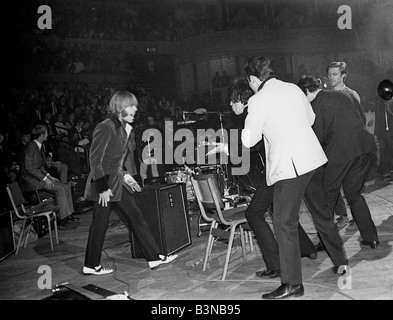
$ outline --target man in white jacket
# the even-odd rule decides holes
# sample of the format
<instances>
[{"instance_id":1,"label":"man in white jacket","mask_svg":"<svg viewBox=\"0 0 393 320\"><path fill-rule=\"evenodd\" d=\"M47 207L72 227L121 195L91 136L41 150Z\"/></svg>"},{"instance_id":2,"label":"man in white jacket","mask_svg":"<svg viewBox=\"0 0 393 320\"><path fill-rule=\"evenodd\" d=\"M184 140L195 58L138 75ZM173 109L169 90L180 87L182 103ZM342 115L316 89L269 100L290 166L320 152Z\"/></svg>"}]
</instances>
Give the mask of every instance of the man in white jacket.
<instances>
[{"instance_id":1,"label":"man in white jacket","mask_svg":"<svg viewBox=\"0 0 393 320\"><path fill-rule=\"evenodd\" d=\"M315 119L315 115L310 104L303 93L296 85L278 80L271 69L269 59L258 56L249 58L245 66L245 73L250 86L255 93L248 101L248 114L242 134L242 141L245 146L250 148L260 141L263 134L266 156L266 179L267 185L274 185L274 191L273 208L274 206L273 225L279 248L281 276L281 286L272 292L262 295L262 299L280 299L292 296L300 296L304 294L304 288L302 282L301 257L298 238L299 209L307 188L317 170L327 162L327 158L312 128ZM347 264L341 241L338 232L329 216L324 198L318 200L321 204L316 204L316 199L306 198L311 204L313 219L317 218L319 228L328 229L328 235L326 230L321 230L327 242L334 238L334 244L326 246L333 249L336 257L334 263L336 267ZM317 188L323 187L319 179L312 184ZM315 189L312 195L316 196Z\"/></svg>"}]
</instances>

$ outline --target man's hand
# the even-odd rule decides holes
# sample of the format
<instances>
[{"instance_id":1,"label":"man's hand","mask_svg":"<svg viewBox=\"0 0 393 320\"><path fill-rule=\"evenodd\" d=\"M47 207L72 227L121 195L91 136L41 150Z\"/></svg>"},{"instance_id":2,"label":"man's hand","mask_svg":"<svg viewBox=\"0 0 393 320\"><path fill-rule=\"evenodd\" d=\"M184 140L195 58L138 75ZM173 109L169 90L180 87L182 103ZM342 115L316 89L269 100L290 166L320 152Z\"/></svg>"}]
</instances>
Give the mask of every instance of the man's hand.
<instances>
[{"instance_id":1,"label":"man's hand","mask_svg":"<svg viewBox=\"0 0 393 320\"><path fill-rule=\"evenodd\" d=\"M137 182L131 175L127 174L124 176L125 182L126 182L129 187L130 185L131 190L136 192L140 192L141 190L141 188Z\"/></svg>"},{"instance_id":2,"label":"man's hand","mask_svg":"<svg viewBox=\"0 0 393 320\"><path fill-rule=\"evenodd\" d=\"M58 179L50 175L48 177L50 180L60 182Z\"/></svg>"},{"instance_id":3,"label":"man's hand","mask_svg":"<svg viewBox=\"0 0 393 320\"><path fill-rule=\"evenodd\" d=\"M49 177L49 176L44 180L45 184L45 188L49 190L50 190L54 187L54 183L53 182Z\"/></svg>"},{"instance_id":4,"label":"man's hand","mask_svg":"<svg viewBox=\"0 0 393 320\"><path fill-rule=\"evenodd\" d=\"M107 207L108 202L110 201L110 197L113 196L111 189L109 189L99 194L99 205L100 203L103 207Z\"/></svg>"}]
</instances>

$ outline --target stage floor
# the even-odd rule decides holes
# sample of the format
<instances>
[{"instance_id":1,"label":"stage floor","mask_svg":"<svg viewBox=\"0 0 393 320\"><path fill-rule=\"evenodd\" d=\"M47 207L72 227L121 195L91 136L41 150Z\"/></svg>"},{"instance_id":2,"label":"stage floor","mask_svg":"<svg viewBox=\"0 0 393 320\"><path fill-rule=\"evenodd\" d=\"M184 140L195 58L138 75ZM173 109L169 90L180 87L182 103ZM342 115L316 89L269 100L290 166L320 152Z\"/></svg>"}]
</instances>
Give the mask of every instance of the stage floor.
<instances>
[{"instance_id":1,"label":"stage floor","mask_svg":"<svg viewBox=\"0 0 393 320\"><path fill-rule=\"evenodd\" d=\"M40 278L43 274L38 272L39 267L45 265L51 268L51 287L66 282L77 287L82 287L90 284L117 293L127 292L132 300L260 300L262 294L271 291L280 285L280 279L262 280L255 277L255 272L265 267L257 245L254 240L254 252L248 252L247 259L243 260L239 241L235 241L227 277L224 281L220 281L227 245L222 241L217 241L213 249L211 262L206 271L201 271L207 237L207 232L203 231L200 237L197 236L197 214L190 214L192 244L178 252L179 256L177 260L154 271L150 270L144 259L135 259L131 257L127 230L115 214L112 214L102 256L102 265L116 270L113 274L102 276L83 276L82 269L91 211L80 215L78 228L74 230L59 230L59 243L51 252L48 235L28 244L26 248L21 248L18 255L13 254L0 263L0 300L41 300L52 295L51 290L39 288ZM340 277L331 271L332 263L326 252L319 252L317 260L302 259L305 294L299 298L290 298L296 300L393 300L393 185L390 180L372 179L365 184L364 194L378 230L380 245L377 249L359 245L360 236L358 230L349 231L345 229L340 230L351 269L351 277L344 283ZM317 240L314 225L304 204L301 211L301 223L315 244Z\"/></svg>"}]
</instances>

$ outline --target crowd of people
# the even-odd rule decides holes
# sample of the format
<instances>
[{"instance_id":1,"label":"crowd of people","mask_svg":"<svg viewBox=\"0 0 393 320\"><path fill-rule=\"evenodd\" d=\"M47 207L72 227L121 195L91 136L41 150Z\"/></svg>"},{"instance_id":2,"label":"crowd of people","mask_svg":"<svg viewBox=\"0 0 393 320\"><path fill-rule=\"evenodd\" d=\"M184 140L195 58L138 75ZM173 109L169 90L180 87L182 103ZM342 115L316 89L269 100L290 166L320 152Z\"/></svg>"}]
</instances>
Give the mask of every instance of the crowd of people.
<instances>
[{"instance_id":1,"label":"crowd of people","mask_svg":"<svg viewBox=\"0 0 393 320\"><path fill-rule=\"evenodd\" d=\"M73 1L61 2L50 1L45 4L50 6L53 12L53 25L60 37L106 40L165 41L177 41L195 35L224 30L229 30L245 28L298 28L335 27L337 22L337 8L342 4L337 1L337 7L331 3L320 3L312 7L306 1L292 1L284 5L279 3L265 1L239 4L228 1L225 6L209 6L205 7L199 2L176 2L163 4L158 1L152 1L141 3L130 3L126 1L116 1L109 3L102 1L87 1L82 3ZM26 10L15 11L18 32L50 34L49 30L42 31L36 28L36 17L27 13L36 12L41 3L37 1L30 1ZM353 23L367 25L370 17L369 13L374 10L375 1L364 1L360 7L353 11Z\"/></svg>"},{"instance_id":2,"label":"crowd of people","mask_svg":"<svg viewBox=\"0 0 393 320\"><path fill-rule=\"evenodd\" d=\"M1 111L5 116L1 118L1 162L2 186L9 182L20 181L21 170L25 163L24 152L27 145L35 139L33 132L37 125L44 125L48 132L44 145L46 161L46 170L61 163L67 166L66 183L90 170L89 161L89 149L91 145L93 131L97 124L107 118L109 101L117 89L110 83L104 83L95 88L83 83L60 83L42 82L35 85L14 87L11 94L1 102ZM140 101L136 125L135 130L139 133L144 124L143 119L149 118L153 126L163 131L165 120L179 120L182 114L181 109L173 99L168 99L164 96L154 98L139 88L134 86L128 89L134 92ZM138 148L137 152L141 154L145 141L137 141ZM1 203L5 206L8 201L3 189L2 194L6 200ZM60 180L60 173L51 174ZM142 174L147 179L147 175Z\"/></svg>"}]
</instances>

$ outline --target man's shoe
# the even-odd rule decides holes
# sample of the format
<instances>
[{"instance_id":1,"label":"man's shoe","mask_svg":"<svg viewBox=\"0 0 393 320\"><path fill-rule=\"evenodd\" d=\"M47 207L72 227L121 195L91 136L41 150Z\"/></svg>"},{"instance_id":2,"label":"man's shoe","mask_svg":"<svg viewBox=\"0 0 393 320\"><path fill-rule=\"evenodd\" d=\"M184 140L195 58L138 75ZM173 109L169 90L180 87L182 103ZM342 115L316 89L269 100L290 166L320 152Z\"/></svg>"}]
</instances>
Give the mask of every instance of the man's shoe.
<instances>
[{"instance_id":1,"label":"man's shoe","mask_svg":"<svg viewBox=\"0 0 393 320\"><path fill-rule=\"evenodd\" d=\"M275 278L280 276L280 270L265 270L263 271L258 271L254 274L258 277L264 279L270 279Z\"/></svg>"},{"instance_id":2,"label":"man's shoe","mask_svg":"<svg viewBox=\"0 0 393 320\"><path fill-rule=\"evenodd\" d=\"M113 272L113 269L105 268L100 265L94 268L89 268L84 266L83 269L83 274L86 275L104 275L109 274Z\"/></svg>"},{"instance_id":3,"label":"man's shoe","mask_svg":"<svg viewBox=\"0 0 393 320\"><path fill-rule=\"evenodd\" d=\"M76 217L72 214L66 218L70 219L68 220L74 221L78 221L79 219L80 218Z\"/></svg>"},{"instance_id":4,"label":"man's shoe","mask_svg":"<svg viewBox=\"0 0 393 320\"><path fill-rule=\"evenodd\" d=\"M74 224L69 222L71 221L67 219L64 219L60 221L59 220L58 227L61 230L73 230L77 228L78 227Z\"/></svg>"},{"instance_id":5,"label":"man's shoe","mask_svg":"<svg viewBox=\"0 0 393 320\"><path fill-rule=\"evenodd\" d=\"M309 258L311 260L316 260L318 256L318 253L316 252L314 253L312 253L307 255L301 256L304 257Z\"/></svg>"},{"instance_id":6,"label":"man's shoe","mask_svg":"<svg viewBox=\"0 0 393 320\"><path fill-rule=\"evenodd\" d=\"M339 230L347 226L349 222L349 220L348 216L341 216L335 220L337 221L335 222Z\"/></svg>"},{"instance_id":7,"label":"man's shoe","mask_svg":"<svg viewBox=\"0 0 393 320\"><path fill-rule=\"evenodd\" d=\"M160 259L161 260L149 261L148 263L150 268L153 270L157 269L157 268L163 264L166 264L171 262L177 258L179 256L177 255L168 255L170 256L159 255Z\"/></svg>"},{"instance_id":8,"label":"man's shoe","mask_svg":"<svg viewBox=\"0 0 393 320\"><path fill-rule=\"evenodd\" d=\"M347 265L343 265L339 267L338 266L334 266L332 269L332 270L335 274L339 274L342 275L346 274L348 269L349 269L349 266Z\"/></svg>"},{"instance_id":9,"label":"man's shoe","mask_svg":"<svg viewBox=\"0 0 393 320\"><path fill-rule=\"evenodd\" d=\"M358 230L358 227L355 221L353 220L354 219L350 220L346 228L346 231L354 231Z\"/></svg>"},{"instance_id":10,"label":"man's shoe","mask_svg":"<svg viewBox=\"0 0 393 320\"><path fill-rule=\"evenodd\" d=\"M320 241L319 244L318 242L315 246L316 251L317 249L317 252L321 252L326 250L324 246Z\"/></svg>"},{"instance_id":11,"label":"man's shoe","mask_svg":"<svg viewBox=\"0 0 393 320\"><path fill-rule=\"evenodd\" d=\"M265 294L262 295L262 299L281 299L286 298L292 296L296 297L297 296L302 296L304 293L304 288L302 284L295 285L285 284L281 284L281 286L275 290L269 293Z\"/></svg>"},{"instance_id":12,"label":"man's shoe","mask_svg":"<svg viewBox=\"0 0 393 320\"><path fill-rule=\"evenodd\" d=\"M379 241L378 240L372 241L365 241L364 240L360 241L360 244L363 245L368 245L373 249L378 248L379 244Z\"/></svg>"}]
</instances>

